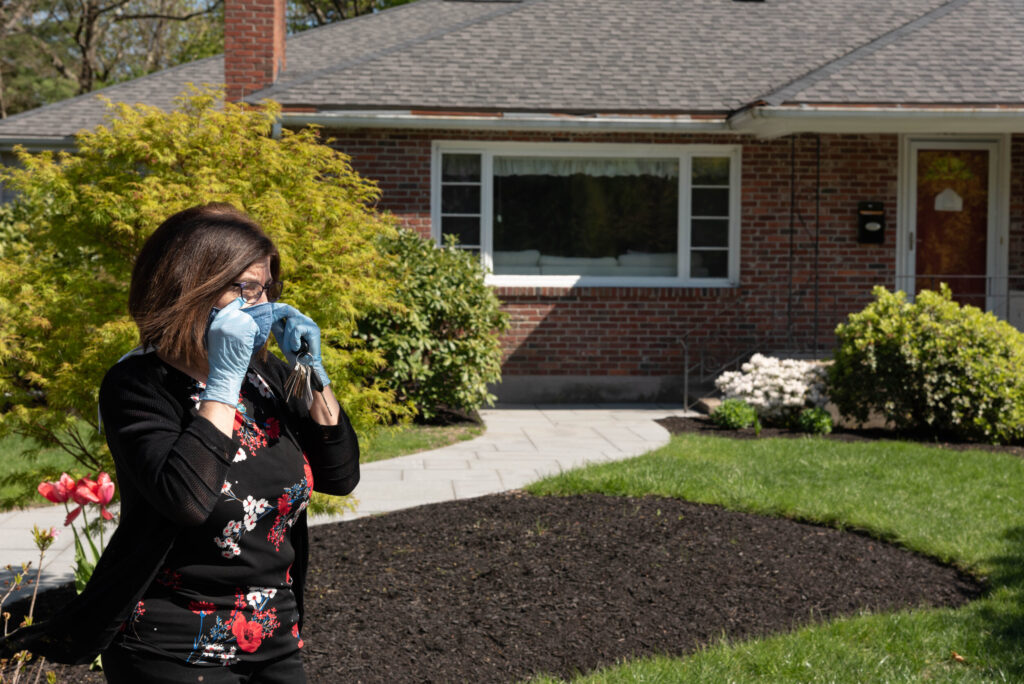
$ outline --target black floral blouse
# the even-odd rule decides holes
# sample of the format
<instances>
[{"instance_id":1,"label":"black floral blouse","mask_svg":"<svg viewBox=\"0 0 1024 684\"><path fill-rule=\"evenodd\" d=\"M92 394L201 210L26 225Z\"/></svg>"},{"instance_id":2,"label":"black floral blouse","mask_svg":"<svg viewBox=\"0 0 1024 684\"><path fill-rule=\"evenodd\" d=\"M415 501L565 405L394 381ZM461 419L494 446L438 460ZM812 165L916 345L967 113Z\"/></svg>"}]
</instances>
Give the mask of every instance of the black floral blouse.
<instances>
[{"instance_id":1,"label":"black floral blouse","mask_svg":"<svg viewBox=\"0 0 1024 684\"><path fill-rule=\"evenodd\" d=\"M118 643L125 649L153 652L196 665L229 665L244 661L259 661L281 657L301 647L298 606L292 588L291 568L296 556L289 532L307 506L313 485L311 468L293 436L280 423L281 407L268 382L251 368L242 387L235 415L233 435L239 446L211 514L203 524L181 530L158 574L125 623ZM202 383L194 384L189 400L198 408Z\"/></svg>"}]
</instances>

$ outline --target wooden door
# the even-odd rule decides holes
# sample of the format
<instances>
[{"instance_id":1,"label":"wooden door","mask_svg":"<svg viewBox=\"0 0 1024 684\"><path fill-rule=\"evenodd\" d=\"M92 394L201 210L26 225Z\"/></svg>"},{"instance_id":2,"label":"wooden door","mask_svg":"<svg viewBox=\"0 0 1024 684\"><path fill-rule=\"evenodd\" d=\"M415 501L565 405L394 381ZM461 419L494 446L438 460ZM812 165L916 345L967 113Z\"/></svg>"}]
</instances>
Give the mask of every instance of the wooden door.
<instances>
[{"instance_id":1,"label":"wooden door","mask_svg":"<svg viewBox=\"0 0 1024 684\"><path fill-rule=\"evenodd\" d=\"M915 229L916 275L916 292L926 289L937 290L942 282L948 283L957 302L986 309L990 176L990 151L985 149L918 149L916 164L916 225Z\"/></svg>"}]
</instances>

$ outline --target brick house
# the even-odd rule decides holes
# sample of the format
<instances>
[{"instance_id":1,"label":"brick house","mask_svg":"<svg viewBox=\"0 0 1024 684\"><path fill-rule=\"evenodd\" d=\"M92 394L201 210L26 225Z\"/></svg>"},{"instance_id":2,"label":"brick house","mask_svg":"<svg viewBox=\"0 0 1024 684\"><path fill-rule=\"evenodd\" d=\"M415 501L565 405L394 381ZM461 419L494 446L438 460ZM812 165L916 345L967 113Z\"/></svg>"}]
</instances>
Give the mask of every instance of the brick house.
<instances>
[{"instance_id":1,"label":"brick house","mask_svg":"<svg viewBox=\"0 0 1024 684\"><path fill-rule=\"evenodd\" d=\"M752 351L821 356L829 352L835 324L866 303L875 284L911 292L948 281L961 302L976 304L1024 328L1024 53L1010 49L1024 32L1024 16L1015 0L851 0L833 3L804 0L427 0L283 38L283 7L272 0L227 1L226 53L107 88L110 99L166 106L187 82L227 82L229 97L255 102L270 97L285 106L281 126L321 125L362 174L380 182L383 207L426 236L456 235L492 272L489 278L512 318L499 396L504 400L680 399L687 370L692 380ZM0 152L17 143L37 148L67 145L74 131L101 123L104 109L94 96L84 96L0 120Z\"/></svg>"}]
</instances>

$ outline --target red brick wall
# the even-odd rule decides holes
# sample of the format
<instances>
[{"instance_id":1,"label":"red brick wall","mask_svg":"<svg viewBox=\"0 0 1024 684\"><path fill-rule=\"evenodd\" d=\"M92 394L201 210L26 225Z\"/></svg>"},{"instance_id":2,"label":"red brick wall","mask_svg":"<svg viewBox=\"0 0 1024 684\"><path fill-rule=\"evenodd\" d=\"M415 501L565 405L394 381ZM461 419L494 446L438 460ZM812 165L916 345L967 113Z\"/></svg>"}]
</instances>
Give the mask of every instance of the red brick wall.
<instances>
[{"instance_id":1,"label":"red brick wall","mask_svg":"<svg viewBox=\"0 0 1024 684\"><path fill-rule=\"evenodd\" d=\"M523 134L504 136L480 132L360 131L330 131L337 148L351 155L356 170L378 181L384 195L380 204L426 235L430 227L430 152L432 139L455 139L686 144L742 142L741 286L722 289L666 288L501 288L498 292L514 324L505 338L505 375L665 376L683 373L683 339L691 349L691 364L703 354L722 360L747 351L811 351L816 337L821 350L830 348L835 324L870 300L871 286L894 284L898 139L895 135L820 136L820 197L816 207L818 137L810 136L765 141L727 136ZM887 224L885 245L859 245L856 240L856 208L861 199L885 202ZM815 296L815 215L819 216L817 300ZM790 238L791 206L795 213L795 234ZM791 174L795 175L795 202L791 204Z\"/></svg>"}]
</instances>

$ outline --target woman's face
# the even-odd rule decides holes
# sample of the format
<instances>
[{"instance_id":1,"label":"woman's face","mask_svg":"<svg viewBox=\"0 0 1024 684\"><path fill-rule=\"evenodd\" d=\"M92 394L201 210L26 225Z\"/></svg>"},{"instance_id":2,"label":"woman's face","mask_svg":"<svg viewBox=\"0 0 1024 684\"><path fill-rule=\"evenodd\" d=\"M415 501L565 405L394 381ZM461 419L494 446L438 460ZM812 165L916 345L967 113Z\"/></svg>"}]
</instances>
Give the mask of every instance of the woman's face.
<instances>
[{"instance_id":1,"label":"woman's face","mask_svg":"<svg viewBox=\"0 0 1024 684\"><path fill-rule=\"evenodd\" d=\"M270 263L272 259L268 256L254 262L241 274L236 282L252 282L266 284L272 280ZM216 308L222 308L239 297L240 293L237 285L225 289L215 305ZM267 302L267 295L264 291L258 300L244 303L243 308Z\"/></svg>"}]
</instances>

